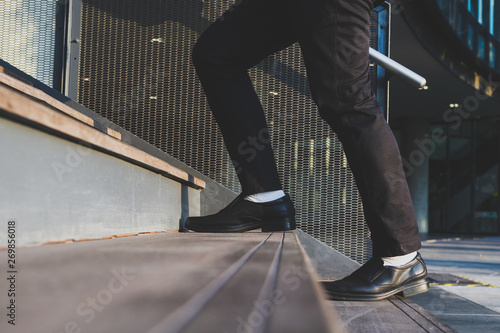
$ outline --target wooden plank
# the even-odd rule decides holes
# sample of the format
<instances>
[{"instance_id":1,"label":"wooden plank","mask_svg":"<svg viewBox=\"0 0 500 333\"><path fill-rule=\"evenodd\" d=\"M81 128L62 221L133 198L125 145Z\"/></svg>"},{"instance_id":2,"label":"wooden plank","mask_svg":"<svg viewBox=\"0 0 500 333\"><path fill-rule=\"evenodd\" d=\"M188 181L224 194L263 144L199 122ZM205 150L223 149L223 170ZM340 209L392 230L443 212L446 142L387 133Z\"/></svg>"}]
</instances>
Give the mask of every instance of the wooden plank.
<instances>
[{"instance_id":1,"label":"wooden plank","mask_svg":"<svg viewBox=\"0 0 500 333\"><path fill-rule=\"evenodd\" d=\"M264 280L270 263L269 259L276 252L278 235L270 235L266 233L261 233L241 237L244 238L260 240L255 246L248 246L247 252L242 255L225 271L190 298L187 302L178 305L178 309L167 317L149 333L178 332L204 332L206 327L216 327L221 332L237 332L241 322L253 308L253 303ZM224 234L225 241L235 241ZM206 240L214 236L204 236Z\"/></svg>"},{"instance_id":2,"label":"wooden plank","mask_svg":"<svg viewBox=\"0 0 500 333\"><path fill-rule=\"evenodd\" d=\"M56 109L90 126L95 127L98 125L93 119L77 111L63 103L48 95L42 91L5 73L3 70L0 74L0 82L27 95L44 102ZM99 127L105 128L105 133L121 141L121 135L120 133L100 124Z\"/></svg>"},{"instance_id":3,"label":"wooden plank","mask_svg":"<svg viewBox=\"0 0 500 333\"><path fill-rule=\"evenodd\" d=\"M11 114L36 123L42 126L81 141L87 143L113 153L134 163L159 173L167 177L181 181L194 188L200 189L205 187L205 182L201 180L191 176L186 172L172 166L164 161L101 132L94 128L90 127L78 120L63 113L57 111L28 97L28 96L0 83L0 109L5 111Z\"/></svg>"},{"instance_id":4,"label":"wooden plank","mask_svg":"<svg viewBox=\"0 0 500 333\"><path fill-rule=\"evenodd\" d=\"M0 73L4 73L7 74L12 77L19 81L24 83L30 86L33 86L33 83L28 80L25 79L7 70L1 66L0 67Z\"/></svg>"},{"instance_id":5,"label":"wooden plank","mask_svg":"<svg viewBox=\"0 0 500 333\"><path fill-rule=\"evenodd\" d=\"M18 312L16 327L19 332L98 332L145 333L220 274L252 247L263 239L264 234L226 235L219 236L188 233L163 233L134 237L23 248L18 249L23 259L18 276L19 291L16 301ZM9 332L12 326L2 319L0 323L0 332ZM220 332L217 327L207 327L201 332ZM5 290L8 280L1 278L0 289ZM0 300L6 299L7 293L2 293ZM74 329L69 329L68 323L73 323Z\"/></svg>"},{"instance_id":6,"label":"wooden plank","mask_svg":"<svg viewBox=\"0 0 500 333\"><path fill-rule=\"evenodd\" d=\"M199 314L193 317L183 332L199 332L206 331L207 327L215 328L220 332L313 332L319 333L328 332L339 332L339 324L332 321L334 316L327 316L327 312L317 284L300 248L294 234L290 232L278 232L270 234L269 239L265 243ZM159 328L158 332L168 331L167 325ZM262 237L262 234L255 234L251 237ZM247 233L244 237L249 237Z\"/></svg>"},{"instance_id":7,"label":"wooden plank","mask_svg":"<svg viewBox=\"0 0 500 333\"><path fill-rule=\"evenodd\" d=\"M322 290L317 282L318 278L313 269L309 259L300 245L296 235L292 232L286 232L278 280L275 290L276 294L275 300L277 304L281 303L275 310L271 318L266 332L344 332L340 319L336 314L328 309Z\"/></svg>"}]
</instances>

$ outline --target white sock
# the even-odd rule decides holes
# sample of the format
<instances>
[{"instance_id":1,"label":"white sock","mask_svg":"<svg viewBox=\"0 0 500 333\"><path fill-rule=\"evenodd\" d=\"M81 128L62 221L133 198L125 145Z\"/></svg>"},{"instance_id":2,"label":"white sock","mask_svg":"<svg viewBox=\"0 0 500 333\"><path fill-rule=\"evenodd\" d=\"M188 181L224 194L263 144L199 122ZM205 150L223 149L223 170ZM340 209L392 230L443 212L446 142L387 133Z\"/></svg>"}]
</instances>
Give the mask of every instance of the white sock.
<instances>
[{"instance_id":1,"label":"white sock","mask_svg":"<svg viewBox=\"0 0 500 333\"><path fill-rule=\"evenodd\" d=\"M247 196L247 197L244 199L255 203L261 203L270 202L281 198L285 196L285 194L283 190L279 190L275 191L263 192Z\"/></svg>"},{"instance_id":2,"label":"white sock","mask_svg":"<svg viewBox=\"0 0 500 333\"><path fill-rule=\"evenodd\" d=\"M412 261L417 256L417 252L413 252L411 253L406 255L390 257L384 257L380 258L384 261L384 266L391 266L396 267L405 265Z\"/></svg>"}]
</instances>

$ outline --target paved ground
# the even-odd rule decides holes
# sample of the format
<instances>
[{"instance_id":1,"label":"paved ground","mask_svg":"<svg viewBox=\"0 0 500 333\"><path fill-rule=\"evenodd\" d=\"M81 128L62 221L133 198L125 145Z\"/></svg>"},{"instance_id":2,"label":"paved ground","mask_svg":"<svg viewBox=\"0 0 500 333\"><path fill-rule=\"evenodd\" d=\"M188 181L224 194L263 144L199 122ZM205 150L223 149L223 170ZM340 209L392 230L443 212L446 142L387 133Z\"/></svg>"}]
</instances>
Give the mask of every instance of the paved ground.
<instances>
[{"instance_id":1,"label":"paved ground","mask_svg":"<svg viewBox=\"0 0 500 333\"><path fill-rule=\"evenodd\" d=\"M448 238L424 241L421 252L427 264L432 285L430 291L424 294L409 298L459 332L468 333L480 332L481 333L500 332L500 237L481 237L474 238L460 237L458 238Z\"/></svg>"}]
</instances>

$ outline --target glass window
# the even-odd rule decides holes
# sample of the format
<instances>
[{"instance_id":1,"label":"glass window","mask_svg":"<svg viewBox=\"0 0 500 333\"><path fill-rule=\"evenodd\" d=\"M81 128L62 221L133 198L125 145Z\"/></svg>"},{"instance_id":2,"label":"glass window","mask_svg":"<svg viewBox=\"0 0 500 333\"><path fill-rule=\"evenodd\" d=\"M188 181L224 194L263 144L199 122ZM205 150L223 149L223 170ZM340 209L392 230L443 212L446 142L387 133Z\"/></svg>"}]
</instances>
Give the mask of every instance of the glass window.
<instances>
[{"instance_id":1,"label":"glass window","mask_svg":"<svg viewBox=\"0 0 500 333\"><path fill-rule=\"evenodd\" d=\"M495 49L496 53L496 62L495 67L497 72L500 72L500 49Z\"/></svg>"},{"instance_id":2,"label":"glass window","mask_svg":"<svg viewBox=\"0 0 500 333\"><path fill-rule=\"evenodd\" d=\"M477 19L478 19L478 14L479 0L471 0L469 4L468 8L472 15Z\"/></svg>"},{"instance_id":3,"label":"glass window","mask_svg":"<svg viewBox=\"0 0 500 333\"><path fill-rule=\"evenodd\" d=\"M445 139L443 143L440 137L439 143L435 141L435 147L430 157L431 160L439 160L443 161L446 159L446 155L447 143ZM435 126L430 126L429 130L431 134L436 133L445 133L445 130L444 125L433 125Z\"/></svg>"},{"instance_id":4,"label":"glass window","mask_svg":"<svg viewBox=\"0 0 500 333\"><path fill-rule=\"evenodd\" d=\"M489 66L493 68L495 68L496 58L496 53L495 44L491 41L490 40L489 47Z\"/></svg>"},{"instance_id":5,"label":"glass window","mask_svg":"<svg viewBox=\"0 0 500 333\"><path fill-rule=\"evenodd\" d=\"M477 136L478 140L490 140L498 137L498 120L486 119L480 119L476 121L477 123Z\"/></svg>"},{"instance_id":6,"label":"glass window","mask_svg":"<svg viewBox=\"0 0 500 333\"><path fill-rule=\"evenodd\" d=\"M448 162L445 160L439 160L431 158L429 162L429 232L447 232L447 204L448 186L447 184L448 180L447 176L448 172Z\"/></svg>"},{"instance_id":7,"label":"glass window","mask_svg":"<svg viewBox=\"0 0 500 333\"><path fill-rule=\"evenodd\" d=\"M484 18L483 0L478 0L478 12L477 19L480 24L483 24L484 20Z\"/></svg>"},{"instance_id":8,"label":"glass window","mask_svg":"<svg viewBox=\"0 0 500 333\"><path fill-rule=\"evenodd\" d=\"M476 178L474 184L474 218L473 231L477 233L498 233L498 198L499 200L498 181L499 167L498 162L489 164L487 168L484 168L485 164L478 161L476 164Z\"/></svg>"},{"instance_id":9,"label":"glass window","mask_svg":"<svg viewBox=\"0 0 500 333\"><path fill-rule=\"evenodd\" d=\"M469 49L474 50L474 31L473 27L469 24L468 23L467 32L468 30L467 37L467 42Z\"/></svg>"},{"instance_id":10,"label":"glass window","mask_svg":"<svg viewBox=\"0 0 500 333\"><path fill-rule=\"evenodd\" d=\"M500 118L486 118L466 121L455 130L449 125L434 125L430 127L430 131L440 128L447 130L448 138L447 144L449 149L442 152L442 147L437 146L435 153L431 156L429 174L429 231L434 232L445 232L495 234L500 233L499 214L500 200L499 196L500 168Z\"/></svg>"},{"instance_id":11,"label":"glass window","mask_svg":"<svg viewBox=\"0 0 500 333\"><path fill-rule=\"evenodd\" d=\"M485 59L486 54L485 49L485 40L484 36L480 33L478 33L477 36L477 57L478 57L484 61Z\"/></svg>"}]
</instances>

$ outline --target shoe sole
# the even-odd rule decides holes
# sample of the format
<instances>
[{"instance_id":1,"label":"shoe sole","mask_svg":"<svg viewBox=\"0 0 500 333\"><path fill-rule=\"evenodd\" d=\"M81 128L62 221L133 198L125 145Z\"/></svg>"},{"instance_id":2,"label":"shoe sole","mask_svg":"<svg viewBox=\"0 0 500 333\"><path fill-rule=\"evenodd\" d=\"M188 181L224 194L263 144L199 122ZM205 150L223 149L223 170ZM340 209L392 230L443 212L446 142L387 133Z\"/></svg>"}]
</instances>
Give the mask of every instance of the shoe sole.
<instances>
[{"instance_id":1,"label":"shoe sole","mask_svg":"<svg viewBox=\"0 0 500 333\"><path fill-rule=\"evenodd\" d=\"M197 232L216 233L238 233L245 232L261 228L262 232L287 231L296 229L296 224L294 216L293 218L268 219L263 222L255 222L243 224L231 225L218 226L218 227L198 225L191 225L187 222L185 227L190 230Z\"/></svg>"},{"instance_id":2,"label":"shoe sole","mask_svg":"<svg viewBox=\"0 0 500 333\"><path fill-rule=\"evenodd\" d=\"M345 301L376 301L383 300L389 297L396 295L406 297L408 297L427 292L430 288L429 283L427 277L404 285L390 291L384 293L376 294L345 294L335 293L327 291L330 300Z\"/></svg>"},{"instance_id":3,"label":"shoe sole","mask_svg":"<svg viewBox=\"0 0 500 333\"><path fill-rule=\"evenodd\" d=\"M396 294L404 297L408 297L420 294L427 292L430 288L429 282L426 277L425 281L419 283L411 286L408 288Z\"/></svg>"},{"instance_id":4,"label":"shoe sole","mask_svg":"<svg viewBox=\"0 0 500 333\"><path fill-rule=\"evenodd\" d=\"M261 227L262 232L283 231L287 231L296 229L296 224L295 217L290 217L292 218L285 218L275 219L265 220L262 224L262 229Z\"/></svg>"}]
</instances>

